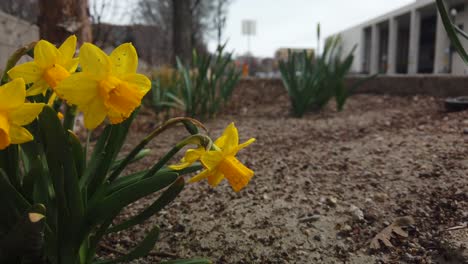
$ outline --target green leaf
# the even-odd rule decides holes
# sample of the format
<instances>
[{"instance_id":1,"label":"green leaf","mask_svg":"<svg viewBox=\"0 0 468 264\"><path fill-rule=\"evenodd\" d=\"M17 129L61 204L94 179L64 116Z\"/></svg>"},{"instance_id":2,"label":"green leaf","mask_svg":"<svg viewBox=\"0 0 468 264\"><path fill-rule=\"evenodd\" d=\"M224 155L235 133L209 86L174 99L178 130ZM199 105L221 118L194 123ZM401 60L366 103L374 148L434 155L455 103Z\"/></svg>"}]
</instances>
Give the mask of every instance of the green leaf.
<instances>
[{"instance_id":1,"label":"green leaf","mask_svg":"<svg viewBox=\"0 0 468 264\"><path fill-rule=\"evenodd\" d=\"M159 238L159 226L155 226L145 238L142 242L139 243L137 247L132 250L131 252L124 256L117 258L113 260L108 260L93 262L96 264L104 264L119 263L132 261L132 260L144 257L149 254L149 252L153 249L155 244Z\"/></svg>"},{"instance_id":2,"label":"green leaf","mask_svg":"<svg viewBox=\"0 0 468 264\"><path fill-rule=\"evenodd\" d=\"M436 0L437 7L439 11L439 13L442 19L443 24L450 39L452 44L455 48L465 63L468 64L468 55L465 50L457 35L456 31L447 11L445 7L444 2L443 0Z\"/></svg>"},{"instance_id":3,"label":"green leaf","mask_svg":"<svg viewBox=\"0 0 468 264\"><path fill-rule=\"evenodd\" d=\"M181 117L177 118L173 118L167 121L163 124L158 127L154 130L139 143L126 157L115 169L109 176L109 182L113 182L121 173L125 168L140 152L145 146L155 138L168 129L182 122L187 122L191 123L194 127L200 127L206 130L206 128L198 121L194 119L185 117Z\"/></svg>"},{"instance_id":4,"label":"green leaf","mask_svg":"<svg viewBox=\"0 0 468 264\"><path fill-rule=\"evenodd\" d=\"M108 229L107 233L117 232L128 228L132 226L137 225L141 223L157 213L168 204L173 201L184 188L185 182L183 178L179 177L168 189L164 191L160 197L151 205L137 215L128 220L127 220L120 224L112 227Z\"/></svg>"},{"instance_id":5,"label":"green leaf","mask_svg":"<svg viewBox=\"0 0 468 264\"><path fill-rule=\"evenodd\" d=\"M91 197L101 186L105 182L109 172L111 166L115 160L120 150L123 145L129 130L130 126L138 111L136 109L130 117L123 122L117 125L111 125L111 131L105 146L101 153L98 153L99 159L95 167L90 173L87 179L87 184L86 182L88 196Z\"/></svg>"},{"instance_id":6,"label":"green leaf","mask_svg":"<svg viewBox=\"0 0 468 264\"><path fill-rule=\"evenodd\" d=\"M139 180L139 181L111 194L103 199L94 203L90 203L87 215L87 222L93 225L99 224L110 216L116 215L126 206L140 199L141 198L158 191L170 185L178 178L178 174L173 172L168 172L166 173L157 174L151 177Z\"/></svg>"}]
</instances>

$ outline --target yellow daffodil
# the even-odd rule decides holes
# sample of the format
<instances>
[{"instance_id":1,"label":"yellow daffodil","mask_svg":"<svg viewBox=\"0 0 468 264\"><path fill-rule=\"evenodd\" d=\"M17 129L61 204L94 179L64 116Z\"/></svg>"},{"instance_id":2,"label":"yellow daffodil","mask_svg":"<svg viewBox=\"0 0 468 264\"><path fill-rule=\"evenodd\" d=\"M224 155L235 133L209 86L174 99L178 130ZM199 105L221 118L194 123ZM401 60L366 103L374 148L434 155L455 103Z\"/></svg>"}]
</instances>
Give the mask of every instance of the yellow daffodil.
<instances>
[{"instance_id":1,"label":"yellow daffodil","mask_svg":"<svg viewBox=\"0 0 468 264\"><path fill-rule=\"evenodd\" d=\"M119 46L109 56L97 47L89 43L84 43L80 50L79 59L82 68L82 72L74 74L60 83L55 89L57 94L69 103L77 106L84 114L85 127L89 129L93 129L103 122L106 116L112 124L117 124L128 118L135 108L139 106L143 97L149 90L151 86L151 82L146 76L136 73L138 63L138 59L136 51L132 44L128 43Z\"/></svg>"},{"instance_id":2,"label":"yellow daffodil","mask_svg":"<svg viewBox=\"0 0 468 264\"><path fill-rule=\"evenodd\" d=\"M47 41L41 40L34 46L34 60L14 67L10 70L8 72L9 77L13 79L18 78L23 78L27 84L33 83L32 87L28 89L26 95L31 96L43 93L50 87L53 89L63 80L70 76L71 73L75 72L78 65L78 59L73 57L75 54L77 39L74 35L67 38L61 46L57 49L54 45Z\"/></svg>"},{"instance_id":3,"label":"yellow daffodil","mask_svg":"<svg viewBox=\"0 0 468 264\"><path fill-rule=\"evenodd\" d=\"M214 150L206 151L202 148L194 149L189 149L186 153L180 164L170 166L171 169L178 170L188 167L194 162L199 159L204 167L206 169L189 180L189 182L196 182L206 178L211 186L215 187L221 182L223 178L226 178L235 192L239 191L246 186L254 174L254 172L241 163L235 156L238 151L246 147L255 141L254 137L239 145L238 130L232 122L225 130L220 138L217 139L214 143Z\"/></svg>"},{"instance_id":4,"label":"yellow daffodil","mask_svg":"<svg viewBox=\"0 0 468 264\"><path fill-rule=\"evenodd\" d=\"M0 87L0 150L3 150L11 144L21 144L33 140L33 137L27 129L21 127L30 123L39 115L43 108L44 104L40 103L25 103L26 92L24 79L18 78Z\"/></svg>"}]
</instances>

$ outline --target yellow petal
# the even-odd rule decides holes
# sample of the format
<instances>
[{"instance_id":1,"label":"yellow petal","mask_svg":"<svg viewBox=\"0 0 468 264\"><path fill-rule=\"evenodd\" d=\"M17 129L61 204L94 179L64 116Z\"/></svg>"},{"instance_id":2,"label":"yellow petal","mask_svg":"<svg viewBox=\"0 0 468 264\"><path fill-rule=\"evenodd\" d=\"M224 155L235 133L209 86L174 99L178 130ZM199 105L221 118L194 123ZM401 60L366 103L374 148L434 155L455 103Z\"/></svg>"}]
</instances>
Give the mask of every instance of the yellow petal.
<instances>
[{"instance_id":1,"label":"yellow petal","mask_svg":"<svg viewBox=\"0 0 468 264\"><path fill-rule=\"evenodd\" d=\"M236 151L236 153L240 150L248 146L254 142L255 142L256 139L254 138L252 138L243 143L237 146L235 153Z\"/></svg>"},{"instance_id":2,"label":"yellow petal","mask_svg":"<svg viewBox=\"0 0 468 264\"><path fill-rule=\"evenodd\" d=\"M34 140L33 139L33 137L31 133L26 129L20 126L14 125L13 124L10 128L10 132L11 142L13 144L20 144Z\"/></svg>"},{"instance_id":3,"label":"yellow petal","mask_svg":"<svg viewBox=\"0 0 468 264\"><path fill-rule=\"evenodd\" d=\"M225 145L226 140L226 136L223 136L219 137L219 138L215 140L214 144L221 149L223 149Z\"/></svg>"},{"instance_id":4,"label":"yellow petal","mask_svg":"<svg viewBox=\"0 0 468 264\"><path fill-rule=\"evenodd\" d=\"M222 160L217 169L224 174L224 176L229 182L234 191L237 192L244 188L247 185L255 173L240 162L235 157L231 156Z\"/></svg>"},{"instance_id":5,"label":"yellow petal","mask_svg":"<svg viewBox=\"0 0 468 264\"><path fill-rule=\"evenodd\" d=\"M151 89L151 82L145 75L139 74L128 74L124 76L123 75L122 80L127 82L131 84L135 87L141 91L145 94Z\"/></svg>"},{"instance_id":6,"label":"yellow petal","mask_svg":"<svg viewBox=\"0 0 468 264\"><path fill-rule=\"evenodd\" d=\"M10 131L10 124L9 124L7 116L1 113L0 114L0 150L2 150L9 146L11 144L11 140L9 135Z\"/></svg>"},{"instance_id":7,"label":"yellow petal","mask_svg":"<svg viewBox=\"0 0 468 264\"><path fill-rule=\"evenodd\" d=\"M41 113L43 108L45 104L41 103L24 103L22 106L9 113L9 118L11 122L12 123L19 126L23 126L28 124L32 122Z\"/></svg>"},{"instance_id":8,"label":"yellow petal","mask_svg":"<svg viewBox=\"0 0 468 264\"><path fill-rule=\"evenodd\" d=\"M207 177L208 182L210 186L214 187L218 186L220 182L224 179L224 175L220 171L216 170L212 172L212 174Z\"/></svg>"},{"instance_id":9,"label":"yellow petal","mask_svg":"<svg viewBox=\"0 0 468 264\"><path fill-rule=\"evenodd\" d=\"M180 170L184 169L188 167L193 163L189 162L185 162L181 161L180 163L172 165L169 165L168 167L173 170Z\"/></svg>"},{"instance_id":10,"label":"yellow petal","mask_svg":"<svg viewBox=\"0 0 468 264\"><path fill-rule=\"evenodd\" d=\"M49 86L45 80L44 79L40 79L40 80L34 83L26 92L26 96L32 96L44 93L48 88Z\"/></svg>"},{"instance_id":11,"label":"yellow petal","mask_svg":"<svg viewBox=\"0 0 468 264\"><path fill-rule=\"evenodd\" d=\"M223 138L223 136L225 137L224 141L223 152L225 153L229 153L233 152L237 148L239 141L238 135L238 131L234 124L235 123L232 123L227 126L222 135Z\"/></svg>"},{"instance_id":12,"label":"yellow petal","mask_svg":"<svg viewBox=\"0 0 468 264\"><path fill-rule=\"evenodd\" d=\"M201 158L201 157L206 151L204 147L200 147L196 149L190 149L186 151L185 156L180 160L182 161L178 164L168 166L170 169L177 170L181 170L188 167Z\"/></svg>"},{"instance_id":13,"label":"yellow petal","mask_svg":"<svg viewBox=\"0 0 468 264\"><path fill-rule=\"evenodd\" d=\"M55 87L55 91L59 97L65 100L70 104L81 106L88 105L91 101L95 100L99 100L98 82L92 78L89 74L81 72L70 75L68 78L67 78L62 81Z\"/></svg>"},{"instance_id":14,"label":"yellow petal","mask_svg":"<svg viewBox=\"0 0 468 264\"><path fill-rule=\"evenodd\" d=\"M223 153L220 151L208 151L200 158L201 162L204 166L206 168L210 170L214 170L223 159Z\"/></svg>"},{"instance_id":15,"label":"yellow petal","mask_svg":"<svg viewBox=\"0 0 468 264\"><path fill-rule=\"evenodd\" d=\"M79 58L81 66L83 71L95 75L98 79L102 79L111 72L111 64L109 56L96 46L90 43L84 43L80 49Z\"/></svg>"},{"instance_id":16,"label":"yellow petal","mask_svg":"<svg viewBox=\"0 0 468 264\"><path fill-rule=\"evenodd\" d=\"M78 58L74 58L69 60L65 62L64 61L63 67L69 71L70 73L74 73L75 72L77 68L79 63L79 59Z\"/></svg>"},{"instance_id":17,"label":"yellow petal","mask_svg":"<svg viewBox=\"0 0 468 264\"><path fill-rule=\"evenodd\" d=\"M79 106L79 108L83 111L84 115L84 123L86 128L90 130L94 129L95 128L103 122L106 116L107 112L107 111L102 101L98 100L93 100L88 104L83 106Z\"/></svg>"},{"instance_id":18,"label":"yellow petal","mask_svg":"<svg viewBox=\"0 0 468 264\"><path fill-rule=\"evenodd\" d=\"M24 79L25 83L32 83L36 82L41 79L43 73L43 69L38 66L35 62L28 62L21 64L14 67L8 71L8 74L11 79L22 78Z\"/></svg>"},{"instance_id":19,"label":"yellow petal","mask_svg":"<svg viewBox=\"0 0 468 264\"><path fill-rule=\"evenodd\" d=\"M193 163L201 158L206 152L205 148L204 147L200 147L196 149L191 149L187 150L185 155L184 157L184 161Z\"/></svg>"},{"instance_id":20,"label":"yellow petal","mask_svg":"<svg viewBox=\"0 0 468 264\"><path fill-rule=\"evenodd\" d=\"M136 73L138 65L138 58L137 53L134 47L131 43L124 43L113 50L110 56L112 63L112 67L113 73L118 76L122 76L129 73Z\"/></svg>"},{"instance_id":21,"label":"yellow petal","mask_svg":"<svg viewBox=\"0 0 468 264\"><path fill-rule=\"evenodd\" d=\"M206 178L210 176L211 174L212 173L208 170L203 170L203 171L196 175L190 179L189 178L188 183L192 183L197 182Z\"/></svg>"},{"instance_id":22,"label":"yellow petal","mask_svg":"<svg viewBox=\"0 0 468 264\"><path fill-rule=\"evenodd\" d=\"M59 58L60 54L59 50L52 44L49 42L44 40L40 40L36 45L34 49L34 60L40 68L48 68L52 66L53 64L57 63Z\"/></svg>"},{"instance_id":23,"label":"yellow petal","mask_svg":"<svg viewBox=\"0 0 468 264\"><path fill-rule=\"evenodd\" d=\"M77 37L74 35L72 35L68 37L59 48L58 50L60 51L61 55L61 61L66 61L72 59L75 53L76 49Z\"/></svg>"},{"instance_id":24,"label":"yellow petal","mask_svg":"<svg viewBox=\"0 0 468 264\"><path fill-rule=\"evenodd\" d=\"M26 93L24 80L20 78L17 78L8 83L0 87L0 111L8 111L20 107L24 102Z\"/></svg>"}]
</instances>

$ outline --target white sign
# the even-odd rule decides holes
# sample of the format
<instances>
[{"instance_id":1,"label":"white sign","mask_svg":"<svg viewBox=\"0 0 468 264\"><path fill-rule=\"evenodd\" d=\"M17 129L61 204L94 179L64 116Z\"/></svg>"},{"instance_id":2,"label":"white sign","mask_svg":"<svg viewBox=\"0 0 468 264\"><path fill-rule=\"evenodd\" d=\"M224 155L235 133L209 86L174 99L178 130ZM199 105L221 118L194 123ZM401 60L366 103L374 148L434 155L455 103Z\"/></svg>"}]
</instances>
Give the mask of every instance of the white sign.
<instances>
[{"instance_id":1,"label":"white sign","mask_svg":"<svg viewBox=\"0 0 468 264\"><path fill-rule=\"evenodd\" d=\"M243 20L242 23L242 33L243 35L252 36L256 35L256 21L254 20Z\"/></svg>"}]
</instances>

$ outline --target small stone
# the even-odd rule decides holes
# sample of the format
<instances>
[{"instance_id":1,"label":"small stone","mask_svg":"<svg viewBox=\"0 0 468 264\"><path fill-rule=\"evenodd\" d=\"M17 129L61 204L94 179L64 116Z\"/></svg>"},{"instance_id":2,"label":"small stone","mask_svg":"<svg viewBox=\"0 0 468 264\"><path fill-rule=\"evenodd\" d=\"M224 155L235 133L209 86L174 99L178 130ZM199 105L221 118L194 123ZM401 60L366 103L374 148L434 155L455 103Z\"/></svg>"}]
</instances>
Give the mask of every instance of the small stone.
<instances>
[{"instance_id":1,"label":"small stone","mask_svg":"<svg viewBox=\"0 0 468 264\"><path fill-rule=\"evenodd\" d=\"M380 193L375 193L374 196L375 201L383 203L381 202L385 202L386 199L387 201L388 196L387 194L379 192Z\"/></svg>"},{"instance_id":2,"label":"small stone","mask_svg":"<svg viewBox=\"0 0 468 264\"><path fill-rule=\"evenodd\" d=\"M323 240L322 239L321 235L319 234L315 235L314 236L314 240L319 241Z\"/></svg>"},{"instance_id":3,"label":"small stone","mask_svg":"<svg viewBox=\"0 0 468 264\"><path fill-rule=\"evenodd\" d=\"M349 225L347 224L343 226L342 231L347 232L348 232L352 231L352 227Z\"/></svg>"},{"instance_id":4,"label":"small stone","mask_svg":"<svg viewBox=\"0 0 468 264\"><path fill-rule=\"evenodd\" d=\"M356 206L352 205L351 204L349 211L351 214L354 220L359 221L365 220L364 219L364 214L362 210Z\"/></svg>"},{"instance_id":5,"label":"small stone","mask_svg":"<svg viewBox=\"0 0 468 264\"><path fill-rule=\"evenodd\" d=\"M468 128L464 128L463 133L463 134L468 135Z\"/></svg>"},{"instance_id":6,"label":"small stone","mask_svg":"<svg viewBox=\"0 0 468 264\"><path fill-rule=\"evenodd\" d=\"M337 199L334 197L328 197L326 200L327 205L331 206L332 207L336 207L337 203Z\"/></svg>"}]
</instances>

